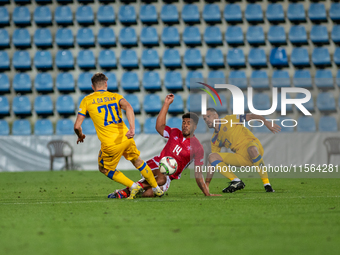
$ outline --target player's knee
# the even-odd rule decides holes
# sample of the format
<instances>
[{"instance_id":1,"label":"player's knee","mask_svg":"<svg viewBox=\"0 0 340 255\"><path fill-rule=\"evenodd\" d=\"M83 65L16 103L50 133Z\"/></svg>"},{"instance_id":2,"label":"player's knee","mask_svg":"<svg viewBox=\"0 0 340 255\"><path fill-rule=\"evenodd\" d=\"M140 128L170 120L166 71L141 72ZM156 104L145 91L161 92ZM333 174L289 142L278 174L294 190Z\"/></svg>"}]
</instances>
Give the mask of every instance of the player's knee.
<instances>
[{"instance_id":1,"label":"player's knee","mask_svg":"<svg viewBox=\"0 0 340 255\"><path fill-rule=\"evenodd\" d=\"M108 170L103 167L99 165L98 168L99 166L99 171L104 174L106 175L108 171Z\"/></svg>"},{"instance_id":2,"label":"player's knee","mask_svg":"<svg viewBox=\"0 0 340 255\"><path fill-rule=\"evenodd\" d=\"M257 157L259 154L258 150L256 146L252 146L248 147L247 151L251 158Z\"/></svg>"},{"instance_id":3,"label":"player's knee","mask_svg":"<svg viewBox=\"0 0 340 255\"><path fill-rule=\"evenodd\" d=\"M211 163L217 160L221 160L221 158L219 154L215 153L211 153L210 155L209 153L208 159L210 163Z\"/></svg>"},{"instance_id":4,"label":"player's knee","mask_svg":"<svg viewBox=\"0 0 340 255\"><path fill-rule=\"evenodd\" d=\"M150 189L152 188L148 189L145 191L144 192L142 196L143 197L154 197L154 195L152 189Z\"/></svg>"}]
</instances>

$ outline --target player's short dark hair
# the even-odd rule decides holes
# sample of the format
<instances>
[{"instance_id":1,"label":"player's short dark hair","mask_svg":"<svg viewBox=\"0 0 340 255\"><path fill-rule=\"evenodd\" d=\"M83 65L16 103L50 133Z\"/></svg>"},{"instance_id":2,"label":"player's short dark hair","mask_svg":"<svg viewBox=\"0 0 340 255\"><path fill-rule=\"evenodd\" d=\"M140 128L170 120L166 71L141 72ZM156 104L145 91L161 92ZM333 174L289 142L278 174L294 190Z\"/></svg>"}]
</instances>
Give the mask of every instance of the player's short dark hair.
<instances>
[{"instance_id":1,"label":"player's short dark hair","mask_svg":"<svg viewBox=\"0 0 340 255\"><path fill-rule=\"evenodd\" d=\"M211 108L207 108L207 111L216 112L214 113L218 114L216 110L217 109Z\"/></svg>"},{"instance_id":2,"label":"player's short dark hair","mask_svg":"<svg viewBox=\"0 0 340 255\"><path fill-rule=\"evenodd\" d=\"M193 120L196 125L198 124L199 118L197 114L192 112L187 112L189 113L186 113L182 115L182 119L187 118L189 118Z\"/></svg>"},{"instance_id":3,"label":"player's short dark hair","mask_svg":"<svg viewBox=\"0 0 340 255\"><path fill-rule=\"evenodd\" d=\"M92 77L91 80L91 81L94 87L96 87L98 83L104 82L108 80L109 79L105 76L106 75L100 72L95 73Z\"/></svg>"}]
</instances>

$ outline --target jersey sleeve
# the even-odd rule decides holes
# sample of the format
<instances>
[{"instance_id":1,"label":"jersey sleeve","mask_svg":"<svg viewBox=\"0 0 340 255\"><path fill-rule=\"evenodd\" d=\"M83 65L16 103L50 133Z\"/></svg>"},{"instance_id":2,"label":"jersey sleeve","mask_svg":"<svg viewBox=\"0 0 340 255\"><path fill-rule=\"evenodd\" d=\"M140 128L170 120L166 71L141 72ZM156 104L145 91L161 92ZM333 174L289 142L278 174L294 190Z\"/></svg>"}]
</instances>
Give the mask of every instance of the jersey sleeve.
<instances>
[{"instance_id":1,"label":"jersey sleeve","mask_svg":"<svg viewBox=\"0 0 340 255\"><path fill-rule=\"evenodd\" d=\"M168 126L165 126L163 133L163 137L165 138L169 138L172 130L173 129Z\"/></svg>"},{"instance_id":2,"label":"jersey sleeve","mask_svg":"<svg viewBox=\"0 0 340 255\"><path fill-rule=\"evenodd\" d=\"M204 150L202 145L200 144L196 145L198 146L194 146L197 148L195 152L194 158L194 162L195 166L200 166L204 164Z\"/></svg>"},{"instance_id":3,"label":"jersey sleeve","mask_svg":"<svg viewBox=\"0 0 340 255\"><path fill-rule=\"evenodd\" d=\"M87 110L86 98L87 97L83 98L81 102L79 107L78 114L85 116L86 116Z\"/></svg>"},{"instance_id":4,"label":"jersey sleeve","mask_svg":"<svg viewBox=\"0 0 340 255\"><path fill-rule=\"evenodd\" d=\"M125 98L121 95L120 94L116 94L115 96L117 103L118 101L119 108L121 108L120 103L121 100Z\"/></svg>"}]
</instances>

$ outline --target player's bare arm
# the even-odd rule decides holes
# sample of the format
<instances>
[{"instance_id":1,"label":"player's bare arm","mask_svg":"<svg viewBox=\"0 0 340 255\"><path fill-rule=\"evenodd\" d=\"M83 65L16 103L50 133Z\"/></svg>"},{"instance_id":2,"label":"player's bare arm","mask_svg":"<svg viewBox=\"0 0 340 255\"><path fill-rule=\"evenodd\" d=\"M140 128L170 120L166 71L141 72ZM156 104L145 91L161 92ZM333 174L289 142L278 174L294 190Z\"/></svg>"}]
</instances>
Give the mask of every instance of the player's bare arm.
<instances>
[{"instance_id":1,"label":"player's bare arm","mask_svg":"<svg viewBox=\"0 0 340 255\"><path fill-rule=\"evenodd\" d=\"M78 114L77 113L77 117L74 125L74 130L78 137L77 141L77 145L80 141L80 143L83 143L86 136L82 133L82 128L81 126L85 118L85 116Z\"/></svg>"},{"instance_id":2,"label":"player's bare arm","mask_svg":"<svg viewBox=\"0 0 340 255\"><path fill-rule=\"evenodd\" d=\"M204 180L204 178L202 172L202 166L196 166L195 164L195 177L197 184L202 191L205 196L222 196L219 194L210 194L209 189L206 184Z\"/></svg>"},{"instance_id":3,"label":"player's bare arm","mask_svg":"<svg viewBox=\"0 0 340 255\"><path fill-rule=\"evenodd\" d=\"M209 188L210 183L214 175L215 171L212 171L211 167L210 166L209 164L208 169L205 181L207 187Z\"/></svg>"},{"instance_id":4,"label":"player's bare arm","mask_svg":"<svg viewBox=\"0 0 340 255\"><path fill-rule=\"evenodd\" d=\"M128 132L126 134L127 138L129 139L134 137L135 133L135 117L134 112L132 106L128 103L126 99L122 98L119 102L121 109L125 110L126 112L126 116L128 120L129 124L130 127Z\"/></svg>"},{"instance_id":5,"label":"player's bare arm","mask_svg":"<svg viewBox=\"0 0 340 255\"><path fill-rule=\"evenodd\" d=\"M249 113L247 114L246 115L246 121L248 121L254 119L259 119L263 121L265 126L273 133L277 133L281 131L281 127L278 125L269 121L268 121L262 116L250 113Z\"/></svg>"},{"instance_id":6,"label":"player's bare arm","mask_svg":"<svg viewBox=\"0 0 340 255\"><path fill-rule=\"evenodd\" d=\"M166 127L166 115L168 111L170 105L173 101L174 99L174 95L172 94L170 94L166 96L164 103L160 111L156 121L156 129L158 133L162 136L163 136L165 125Z\"/></svg>"}]
</instances>

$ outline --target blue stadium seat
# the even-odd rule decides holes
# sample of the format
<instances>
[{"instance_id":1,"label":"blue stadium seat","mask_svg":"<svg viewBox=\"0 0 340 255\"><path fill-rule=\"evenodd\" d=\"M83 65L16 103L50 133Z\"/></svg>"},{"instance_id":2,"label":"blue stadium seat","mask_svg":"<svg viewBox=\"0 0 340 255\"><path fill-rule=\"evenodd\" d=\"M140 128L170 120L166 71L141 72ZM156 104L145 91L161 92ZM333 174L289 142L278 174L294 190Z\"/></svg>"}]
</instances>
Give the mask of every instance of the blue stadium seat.
<instances>
[{"instance_id":1,"label":"blue stadium seat","mask_svg":"<svg viewBox=\"0 0 340 255\"><path fill-rule=\"evenodd\" d=\"M171 114L180 114L184 112L184 103L182 98L181 95L177 94L176 94L174 98L174 100L172 104L170 106L168 112Z\"/></svg>"},{"instance_id":2,"label":"blue stadium seat","mask_svg":"<svg viewBox=\"0 0 340 255\"><path fill-rule=\"evenodd\" d=\"M285 20L284 12L283 8L281 4L277 4L276 3L272 4L268 4L266 12L266 18L267 18L269 22L284 22Z\"/></svg>"},{"instance_id":3,"label":"blue stadium seat","mask_svg":"<svg viewBox=\"0 0 340 255\"><path fill-rule=\"evenodd\" d=\"M134 111L134 113L140 114L139 113L141 112L140 103L138 98L137 95L133 94L128 94L123 97L129 102L132 107Z\"/></svg>"},{"instance_id":4,"label":"blue stadium seat","mask_svg":"<svg viewBox=\"0 0 340 255\"><path fill-rule=\"evenodd\" d=\"M93 75L93 73L89 72L81 72L78 77L78 79L77 83L78 87L81 92L92 92L92 84L91 79Z\"/></svg>"},{"instance_id":5,"label":"blue stadium seat","mask_svg":"<svg viewBox=\"0 0 340 255\"><path fill-rule=\"evenodd\" d=\"M336 83L339 88L340 86L340 70L337 71L336 79ZM340 104L339 105L340 107Z\"/></svg>"},{"instance_id":6,"label":"blue stadium seat","mask_svg":"<svg viewBox=\"0 0 340 255\"><path fill-rule=\"evenodd\" d=\"M76 11L76 18L77 22L81 25L89 25L94 23L94 14L92 9L91 6L85 5L81 5L83 6L79 6Z\"/></svg>"},{"instance_id":7,"label":"blue stadium seat","mask_svg":"<svg viewBox=\"0 0 340 255\"><path fill-rule=\"evenodd\" d=\"M306 21L306 17L304 8L303 4L299 3L289 3L289 5L287 11L287 15L288 19L292 22L302 22Z\"/></svg>"},{"instance_id":8,"label":"blue stadium seat","mask_svg":"<svg viewBox=\"0 0 340 255\"><path fill-rule=\"evenodd\" d=\"M146 118L144 124L144 133L147 134L158 134L158 133L155 127L156 125L156 117L149 117L151 118Z\"/></svg>"},{"instance_id":9,"label":"blue stadium seat","mask_svg":"<svg viewBox=\"0 0 340 255\"><path fill-rule=\"evenodd\" d=\"M7 116L11 115L10 114L10 109L9 102L6 96L0 96L0 117Z\"/></svg>"},{"instance_id":10,"label":"blue stadium seat","mask_svg":"<svg viewBox=\"0 0 340 255\"><path fill-rule=\"evenodd\" d=\"M294 66L309 66L310 64L310 60L308 52L309 51L305 48L293 48L291 55L291 61Z\"/></svg>"},{"instance_id":11,"label":"blue stadium seat","mask_svg":"<svg viewBox=\"0 0 340 255\"><path fill-rule=\"evenodd\" d=\"M56 88L57 88L59 92L73 92L75 89L75 82L72 74L64 72L65 73L60 73L57 75L56 82Z\"/></svg>"},{"instance_id":12,"label":"blue stadium seat","mask_svg":"<svg viewBox=\"0 0 340 255\"><path fill-rule=\"evenodd\" d=\"M10 91L10 83L8 75L3 73L0 73L0 94L9 93Z\"/></svg>"},{"instance_id":13,"label":"blue stadium seat","mask_svg":"<svg viewBox=\"0 0 340 255\"><path fill-rule=\"evenodd\" d=\"M31 92L32 83L31 82L30 76L26 73L18 73L17 75L16 73L13 79L13 88L16 93L26 93Z\"/></svg>"},{"instance_id":14,"label":"blue stadium seat","mask_svg":"<svg viewBox=\"0 0 340 255\"><path fill-rule=\"evenodd\" d=\"M142 53L141 60L141 62L145 69L146 68L158 68L160 64L160 61L159 56L157 50L153 49L144 49Z\"/></svg>"},{"instance_id":15,"label":"blue stadium seat","mask_svg":"<svg viewBox=\"0 0 340 255\"><path fill-rule=\"evenodd\" d=\"M319 123L318 128L320 132L336 132L338 131L338 127L336 119L332 116L321 116L319 120Z\"/></svg>"},{"instance_id":16,"label":"blue stadium seat","mask_svg":"<svg viewBox=\"0 0 340 255\"><path fill-rule=\"evenodd\" d=\"M245 17L247 21L251 23L254 22L263 22L263 14L262 10L261 5L257 4L247 4L245 11Z\"/></svg>"},{"instance_id":17,"label":"blue stadium seat","mask_svg":"<svg viewBox=\"0 0 340 255\"><path fill-rule=\"evenodd\" d=\"M119 10L118 17L120 22L125 25L126 24L135 24L137 21L136 12L134 6L130 5L121 5Z\"/></svg>"},{"instance_id":18,"label":"blue stadium seat","mask_svg":"<svg viewBox=\"0 0 340 255\"><path fill-rule=\"evenodd\" d=\"M114 72L105 72L103 73L107 76L108 80L107 83L107 87L108 91L114 92L118 91L118 84L116 76Z\"/></svg>"},{"instance_id":19,"label":"blue stadium seat","mask_svg":"<svg viewBox=\"0 0 340 255\"><path fill-rule=\"evenodd\" d=\"M13 98L12 105L12 109L15 115L20 116L24 116L31 115L31 104L30 100L28 96L16 96Z\"/></svg>"},{"instance_id":20,"label":"blue stadium seat","mask_svg":"<svg viewBox=\"0 0 340 255\"><path fill-rule=\"evenodd\" d=\"M220 97L222 104L222 106L220 103L218 99L216 98L215 97L216 105L215 103L211 97L208 97L208 108L214 108L220 115L221 113L226 114L228 112L228 108L227 101L225 95L221 94L220 93Z\"/></svg>"},{"instance_id":21,"label":"blue stadium seat","mask_svg":"<svg viewBox=\"0 0 340 255\"><path fill-rule=\"evenodd\" d=\"M72 35L72 30L67 28L61 28L57 30L55 38L56 44L60 47L73 47L74 42L73 33Z\"/></svg>"},{"instance_id":22,"label":"blue stadium seat","mask_svg":"<svg viewBox=\"0 0 340 255\"><path fill-rule=\"evenodd\" d=\"M315 112L314 103L313 97L311 97L309 101L303 104L303 105L307 110L311 112ZM301 99L305 98L305 94L299 93L296 95L296 99Z\"/></svg>"},{"instance_id":23,"label":"blue stadium seat","mask_svg":"<svg viewBox=\"0 0 340 255\"><path fill-rule=\"evenodd\" d=\"M185 81L186 85L189 90L203 87L203 86L197 83L198 82L204 82L203 75L201 71L188 71L187 74Z\"/></svg>"},{"instance_id":24,"label":"blue stadium seat","mask_svg":"<svg viewBox=\"0 0 340 255\"><path fill-rule=\"evenodd\" d=\"M272 86L275 87L290 87L290 77L288 71L284 70L274 70L272 76Z\"/></svg>"},{"instance_id":25,"label":"blue stadium seat","mask_svg":"<svg viewBox=\"0 0 340 255\"><path fill-rule=\"evenodd\" d=\"M15 30L14 30L12 38L13 43L15 47L31 47L31 38L28 29L24 28L20 28Z\"/></svg>"},{"instance_id":26,"label":"blue stadium seat","mask_svg":"<svg viewBox=\"0 0 340 255\"><path fill-rule=\"evenodd\" d=\"M52 14L50 8L46 6L39 6L35 8L34 13L34 20L37 25L43 25L41 26L51 25L52 23Z\"/></svg>"},{"instance_id":27,"label":"blue stadium seat","mask_svg":"<svg viewBox=\"0 0 340 255\"><path fill-rule=\"evenodd\" d=\"M91 47L95 45L95 40L94 35L92 29L88 28L80 28L77 33L76 38L76 40L79 46L82 47Z\"/></svg>"},{"instance_id":28,"label":"blue stadium seat","mask_svg":"<svg viewBox=\"0 0 340 255\"><path fill-rule=\"evenodd\" d=\"M266 71L262 70L254 70L256 71L252 71L250 79L250 86L254 88L255 89L269 89L269 79Z\"/></svg>"},{"instance_id":29,"label":"blue stadium seat","mask_svg":"<svg viewBox=\"0 0 340 255\"><path fill-rule=\"evenodd\" d=\"M137 73L133 72L124 72L121 79L121 87L126 91L138 91L140 90L139 86L140 84Z\"/></svg>"},{"instance_id":30,"label":"blue stadium seat","mask_svg":"<svg viewBox=\"0 0 340 255\"><path fill-rule=\"evenodd\" d=\"M211 23L221 22L221 12L218 5L216 4L205 4L203 9L202 16L206 23Z\"/></svg>"},{"instance_id":31,"label":"blue stadium seat","mask_svg":"<svg viewBox=\"0 0 340 255\"><path fill-rule=\"evenodd\" d=\"M242 89L246 89L248 86L247 79L245 71L230 71L229 74L229 84L235 85L240 88Z\"/></svg>"},{"instance_id":32,"label":"blue stadium seat","mask_svg":"<svg viewBox=\"0 0 340 255\"><path fill-rule=\"evenodd\" d=\"M75 112L75 106L73 98L69 95L62 95L58 97L56 103L56 109L59 115L73 115Z\"/></svg>"},{"instance_id":33,"label":"blue stadium seat","mask_svg":"<svg viewBox=\"0 0 340 255\"><path fill-rule=\"evenodd\" d=\"M267 58L264 49L260 48L251 48L249 52L248 59L249 64L253 67L263 67L267 66Z\"/></svg>"},{"instance_id":34,"label":"blue stadium seat","mask_svg":"<svg viewBox=\"0 0 340 255\"><path fill-rule=\"evenodd\" d=\"M322 112L334 112L336 111L336 107L334 95L330 92L321 92L323 93L318 93L317 98L317 108Z\"/></svg>"},{"instance_id":35,"label":"blue stadium seat","mask_svg":"<svg viewBox=\"0 0 340 255\"><path fill-rule=\"evenodd\" d=\"M285 31L283 26L270 26L267 36L270 43L275 45L276 44L280 45L281 44L286 44L286 36Z\"/></svg>"},{"instance_id":36,"label":"blue stadium seat","mask_svg":"<svg viewBox=\"0 0 340 255\"><path fill-rule=\"evenodd\" d=\"M324 48L320 47L318 48L314 48L313 52L312 53L312 62L313 62L315 66L327 66L331 65L331 60L330 55L328 49L329 48Z\"/></svg>"},{"instance_id":37,"label":"blue stadium seat","mask_svg":"<svg viewBox=\"0 0 340 255\"><path fill-rule=\"evenodd\" d=\"M281 128L281 132L294 132L294 128L296 128L292 126L295 125L295 122L290 120L288 120L292 118L284 117L278 117L279 121L276 121L276 125L277 123ZM285 125L284 127L282 124L282 123Z\"/></svg>"},{"instance_id":38,"label":"blue stadium seat","mask_svg":"<svg viewBox=\"0 0 340 255\"><path fill-rule=\"evenodd\" d=\"M210 48L207 51L205 58L206 62L209 67L224 67L224 58L221 50L220 49Z\"/></svg>"},{"instance_id":39,"label":"blue stadium seat","mask_svg":"<svg viewBox=\"0 0 340 255\"><path fill-rule=\"evenodd\" d=\"M92 50L81 50L78 52L77 63L79 67L79 68L84 69L91 69L97 67L95 66L96 64L94 54Z\"/></svg>"},{"instance_id":40,"label":"blue stadium seat","mask_svg":"<svg viewBox=\"0 0 340 255\"><path fill-rule=\"evenodd\" d=\"M52 35L50 30L46 28L39 28L41 29L37 29L34 34L34 42L37 47L52 47Z\"/></svg>"},{"instance_id":41,"label":"blue stadium seat","mask_svg":"<svg viewBox=\"0 0 340 255\"><path fill-rule=\"evenodd\" d=\"M57 121L56 128L56 135L74 135L74 127L73 129L74 124L72 120L68 119L60 119Z\"/></svg>"},{"instance_id":42,"label":"blue stadium seat","mask_svg":"<svg viewBox=\"0 0 340 255\"><path fill-rule=\"evenodd\" d=\"M291 26L289 33L289 40L290 40L292 44L306 44L307 42L307 33L305 27L301 25L297 25L295 26Z\"/></svg>"},{"instance_id":43,"label":"blue stadium seat","mask_svg":"<svg viewBox=\"0 0 340 255\"><path fill-rule=\"evenodd\" d=\"M126 50L122 50L121 52L120 59L120 63L123 68L138 68L138 59L137 54L135 50L128 49Z\"/></svg>"},{"instance_id":44,"label":"blue stadium seat","mask_svg":"<svg viewBox=\"0 0 340 255\"><path fill-rule=\"evenodd\" d=\"M331 33L331 37L334 42L334 43L339 44L340 44L340 25L333 25L332 31Z\"/></svg>"},{"instance_id":45,"label":"blue stadium seat","mask_svg":"<svg viewBox=\"0 0 340 255\"><path fill-rule=\"evenodd\" d=\"M12 131L12 135L19 136L26 136L31 135L31 126L30 122L26 119L19 119L21 120L16 120L13 122Z\"/></svg>"},{"instance_id":46,"label":"blue stadium seat","mask_svg":"<svg viewBox=\"0 0 340 255\"><path fill-rule=\"evenodd\" d=\"M162 103L161 105L161 100L159 96L155 94L147 94L149 95L145 95L144 100L143 107L146 113L149 114L158 114L161 109Z\"/></svg>"},{"instance_id":47,"label":"blue stadium seat","mask_svg":"<svg viewBox=\"0 0 340 255\"><path fill-rule=\"evenodd\" d=\"M164 80L164 85L167 90L172 91L179 91L183 90L183 80L180 72L176 71L169 71L167 72L166 72Z\"/></svg>"},{"instance_id":48,"label":"blue stadium seat","mask_svg":"<svg viewBox=\"0 0 340 255\"><path fill-rule=\"evenodd\" d=\"M59 50L57 53L55 60L56 64L56 66L60 69L73 69L74 67L74 60L71 51L67 50Z\"/></svg>"},{"instance_id":49,"label":"blue stadium seat","mask_svg":"<svg viewBox=\"0 0 340 255\"><path fill-rule=\"evenodd\" d=\"M28 51L15 51L13 57L13 65L15 69L20 70L24 70L31 69L31 59Z\"/></svg>"},{"instance_id":50,"label":"blue stadium seat","mask_svg":"<svg viewBox=\"0 0 340 255\"><path fill-rule=\"evenodd\" d=\"M158 36L157 31L155 27L143 27L140 35L140 39L143 45L145 46L149 46L158 45Z\"/></svg>"},{"instance_id":51,"label":"blue stadium seat","mask_svg":"<svg viewBox=\"0 0 340 255\"><path fill-rule=\"evenodd\" d=\"M158 72L152 71L144 71L143 75L142 84L142 85L146 91L160 91L161 89L161 80Z\"/></svg>"},{"instance_id":52,"label":"blue stadium seat","mask_svg":"<svg viewBox=\"0 0 340 255\"><path fill-rule=\"evenodd\" d=\"M276 112L281 112L281 94L282 93L278 92L277 97L278 101L277 99L277 105ZM291 104L287 104L286 107L286 112L291 113L293 112L293 105ZM286 97L287 99L291 99L290 93L289 95L287 92Z\"/></svg>"},{"instance_id":53,"label":"blue stadium seat","mask_svg":"<svg viewBox=\"0 0 340 255\"><path fill-rule=\"evenodd\" d=\"M180 68L181 66L181 60L179 52L177 49L167 49L164 51L163 60L163 64L168 68Z\"/></svg>"},{"instance_id":54,"label":"blue stadium seat","mask_svg":"<svg viewBox=\"0 0 340 255\"><path fill-rule=\"evenodd\" d=\"M242 49L231 49L228 51L227 58L227 62L230 67L244 67L245 65L245 57L244 53Z\"/></svg>"},{"instance_id":55,"label":"blue stadium seat","mask_svg":"<svg viewBox=\"0 0 340 255\"><path fill-rule=\"evenodd\" d=\"M322 22L327 21L325 5L322 3L310 3L308 13L309 19L313 22Z\"/></svg>"},{"instance_id":56,"label":"blue stadium seat","mask_svg":"<svg viewBox=\"0 0 340 255\"><path fill-rule=\"evenodd\" d=\"M182 119L179 117L170 117L172 118L168 118L166 122L166 125L170 127L171 128L176 128L180 130L182 129Z\"/></svg>"},{"instance_id":57,"label":"blue stadium seat","mask_svg":"<svg viewBox=\"0 0 340 255\"><path fill-rule=\"evenodd\" d=\"M158 23L158 16L157 11L155 6L150 4L145 4L147 5L141 5L139 17L142 23L148 23L146 24L154 23Z\"/></svg>"},{"instance_id":58,"label":"blue stadium seat","mask_svg":"<svg viewBox=\"0 0 340 255\"><path fill-rule=\"evenodd\" d=\"M275 67L283 67L288 66L288 59L287 54L285 49L280 47L281 48L273 48L271 51L269 59L272 66Z\"/></svg>"},{"instance_id":59,"label":"blue stadium seat","mask_svg":"<svg viewBox=\"0 0 340 255\"><path fill-rule=\"evenodd\" d=\"M6 70L10 69L10 60L7 52L5 51L0 51L0 70Z\"/></svg>"},{"instance_id":60,"label":"blue stadium seat","mask_svg":"<svg viewBox=\"0 0 340 255\"><path fill-rule=\"evenodd\" d=\"M115 24L115 15L113 7L110 5L100 5L97 12L97 18L100 24L104 25Z\"/></svg>"},{"instance_id":61,"label":"blue stadium seat","mask_svg":"<svg viewBox=\"0 0 340 255\"><path fill-rule=\"evenodd\" d=\"M140 134L141 132L141 126L139 121L136 117L135 122L135 134ZM130 127L129 123L127 119L124 120L125 125L129 128Z\"/></svg>"},{"instance_id":62,"label":"blue stadium seat","mask_svg":"<svg viewBox=\"0 0 340 255\"><path fill-rule=\"evenodd\" d=\"M182 18L185 23L199 23L200 21L200 15L199 10L197 5L193 4L185 4L183 7L181 15Z\"/></svg>"},{"instance_id":63,"label":"blue stadium seat","mask_svg":"<svg viewBox=\"0 0 340 255\"><path fill-rule=\"evenodd\" d=\"M37 92L42 93L46 93L53 92L53 82L52 75L49 73L38 73L35 78L34 85L35 88Z\"/></svg>"},{"instance_id":64,"label":"blue stadium seat","mask_svg":"<svg viewBox=\"0 0 340 255\"><path fill-rule=\"evenodd\" d=\"M222 34L220 28L216 26L208 26L210 27L206 27L204 34L204 41L205 41L207 45L221 45L223 44L222 39Z\"/></svg>"},{"instance_id":65,"label":"blue stadium seat","mask_svg":"<svg viewBox=\"0 0 340 255\"><path fill-rule=\"evenodd\" d=\"M34 58L34 66L39 70L44 70L51 69L53 68L53 64L51 52L49 51L42 50L38 50L35 55Z\"/></svg>"},{"instance_id":66,"label":"blue stadium seat","mask_svg":"<svg viewBox=\"0 0 340 255\"><path fill-rule=\"evenodd\" d=\"M105 47L111 47L116 45L116 41L115 34L113 29L108 27L105 27L100 29L97 36L97 40L100 46Z\"/></svg>"},{"instance_id":67,"label":"blue stadium seat","mask_svg":"<svg viewBox=\"0 0 340 255\"><path fill-rule=\"evenodd\" d=\"M293 83L295 87L312 88L312 80L310 70L296 70L294 74L293 81Z\"/></svg>"},{"instance_id":68,"label":"blue stadium seat","mask_svg":"<svg viewBox=\"0 0 340 255\"><path fill-rule=\"evenodd\" d=\"M183 32L182 38L183 40L186 45L201 45L201 37L200 32L198 27L194 26L186 26Z\"/></svg>"},{"instance_id":69,"label":"blue stadium seat","mask_svg":"<svg viewBox=\"0 0 340 255\"><path fill-rule=\"evenodd\" d=\"M333 61L334 61L336 65L340 66L340 47L337 47L335 50L333 57Z\"/></svg>"},{"instance_id":70,"label":"blue stadium seat","mask_svg":"<svg viewBox=\"0 0 340 255\"><path fill-rule=\"evenodd\" d=\"M35 97L34 104L34 109L37 115L42 115L44 116L53 115L53 103L51 97L47 95L41 95L43 96L39 96Z\"/></svg>"},{"instance_id":71,"label":"blue stadium seat","mask_svg":"<svg viewBox=\"0 0 340 255\"><path fill-rule=\"evenodd\" d=\"M242 30L242 28L238 26L228 26L225 35L225 39L228 44L232 45L236 44L237 45L244 44L244 36Z\"/></svg>"},{"instance_id":72,"label":"blue stadium seat","mask_svg":"<svg viewBox=\"0 0 340 255\"><path fill-rule=\"evenodd\" d=\"M198 133L203 134L207 133L207 126L202 118L200 118L196 128L195 133Z\"/></svg>"},{"instance_id":73,"label":"blue stadium seat","mask_svg":"<svg viewBox=\"0 0 340 255\"><path fill-rule=\"evenodd\" d=\"M57 6L55 10L55 14L54 18L57 24L60 25L72 25L73 23L73 16L71 8L68 6Z\"/></svg>"},{"instance_id":74,"label":"blue stadium seat","mask_svg":"<svg viewBox=\"0 0 340 255\"><path fill-rule=\"evenodd\" d=\"M214 83L216 83L214 84L220 83L224 84L226 82L226 78L224 73L223 71L211 70L213 71L209 71L208 76L208 81L210 80ZM231 70L230 72L232 72Z\"/></svg>"},{"instance_id":75,"label":"blue stadium seat","mask_svg":"<svg viewBox=\"0 0 340 255\"><path fill-rule=\"evenodd\" d=\"M163 4L160 15L161 19L164 23L178 23L179 21L179 14L176 6L172 4L165 4L164 6Z\"/></svg>"},{"instance_id":76,"label":"blue stadium seat","mask_svg":"<svg viewBox=\"0 0 340 255\"><path fill-rule=\"evenodd\" d=\"M224 18L227 22L234 23L241 23L242 21L242 12L240 6L237 4L227 4L224 9Z\"/></svg>"},{"instance_id":77,"label":"blue stadium seat","mask_svg":"<svg viewBox=\"0 0 340 255\"><path fill-rule=\"evenodd\" d=\"M310 38L311 40L314 44L329 43L328 33L327 30L326 26L322 25L313 25L310 34Z\"/></svg>"},{"instance_id":78,"label":"blue stadium seat","mask_svg":"<svg viewBox=\"0 0 340 255\"><path fill-rule=\"evenodd\" d=\"M9 135L9 126L6 120L4 120L0 119L0 136L5 136Z\"/></svg>"},{"instance_id":79,"label":"blue stadium seat","mask_svg":"<svg viewBox=\"0 0 340 255\"><path fill-rule=\"evenodd\" d=\"M186 107L188 112L201 112L201 94L189 94L188 99L187 97Z\"/></svg>"},{"instance_id":80,"label":"blue stadium seat","mask_svg":"<svg viewBox=\"0 0 340 255\"><path fill-rule=\"evenodd\" d=\"M175 45L179 45L180 43L180 36L177 28L175 27L170 26L168 27L164 27L162 33L161 38L164 45L168 46Z\"/></svg>"},{"instance_id":81,"label":"blue stadium seat","mask_svg":"<svg viewBox=\"0 0 340 255\"><path fill-rule=\"evenodd\" d=\"M316 124L314 118L310 116L301 116L303 117L299 117L298 120L297 131L300 132L316 132Z\"/></svg>"},{"instance_id":82,"label":"blue stadium seat","mask_svg":"<svg viewBox=\"0 0 340 255\"><path fill-rule=\"evenodd\" d=\"M119 35L119 41L122 46L133 46L137 45L137 36L136 32L134 28L126 27L125 27L121 29Z\"/></svg>"},{"instance_id":83,"label":"blue stadium seat","mask_svg":"<svg viewBox=\"0 0 340 255\"><path fill-rule=\"evenodd\" d=\"M322 89L333 89L334 87L334 82L331 70L327 69L317 69L315 75L315 84L317 88Z\"/></svg>"},{"instance_id":84,"label":"blue stadium seat","mask_svg":"<svg viewBox=\"0 0 340 255\"><path fill-rule=\"evenodd\" d=\"M53 126L51 121L47 119L39 119L35 122L34 129L34 135L53 135Z\"/></svg>"},{"instance_id":85,"label":"blue stadium seat","mask_svg":"<svg viewBox=\"0 0 340 255\"><path fill-rule=\"evenodd\" d=\"M6 48L10 46L10 39L8 31L6 29L2 29L1 27L0 32L0 48Z\"/></svg>"},{"instance_id":86,"label":"blue stadium seat","mask_svg":"<svg viewBox=\"0 0 340 255\"><path fill-rule=\"evenodd\" d=\"M91 118L85 118L82 124L82 132L86 135L94 135L96 134L96 130L93 122Z\"/></svg>"},{"instance_id":87,"label":"blue stadium seat","mask_svg":"<svg viewBox=\"0 0 340 255\"><path fill-rule=\"evenodd\" d=\"M184 62L186 66L190 68L190 67L195 68L202 67L203 65L201 53L199 49L186 49L184 56Z\"/></svg>"},{"instance_id":88,"label":"blue stadium seat","mask_svg":"<svg viewBox=\"0 0 340 255\"><path fill-rule=\"evenodd\" d=\"M29 7L23 6L18 6L20 7L15 7L13 12L12 15L12 20L13 20L15 25L19 26L24 25L30 25L31 21L31 17L30 12L28 8Z\"/></svg>"},{"instance_id":89,"label":"blue stadium seat","mask_svg":"<svg viewBox=\"0 0 340 255\"><path fill-rule=\"evenodd\" d=\"M9 13L6 7L0 6L0 25L3 26L8 25L10 20Z\"/></svg>"},{"instance_id":90,"label":"blue stadium seat","mask_svg":"<svg viewBox=\"0 0 340 255\"><path fill-rule=\"evenodd\" d=\"M248 103L246 94L244 94L244 109L245 113L249 112ZM229 102L229 106L231 113L233 109L233 96L231 96Z\"/></svg>"},{"instance_id":91,"label":"blue stadium seat","mask_svg":"<svg viewBox=\"0 0 340 255\"><path fill-rule=\"evenodd\" d=\"M331 5L329 11L329 15L332 20L336 22L339 22L340 20L340 3L331 3Z\"/></svg>"},{"instance_id":92,"label":"blue stadium seat","mask_svg":"<svg viewBox=\"0 0 340 255\"><path fill-rule=\"evenodd\" d=\"M256 110L266 110L270 109L272 104L271 103L270 99L268 95L264 93L255 93L253 96L253 105Z\"/></svg>"},{"instance_id":93,"label":"blue stadium seat","mask_svg":"<svg viewBox=\"0 0 340 255\"><path fill-rule=\"evenodd\" d=\"M117 63L115 54L113 50L108 50L108 49L106 50L101 50L99 54L98 59L99 66L103 69L110 69L115 68L117 67Z\"/></svg>"}]
</instances>

